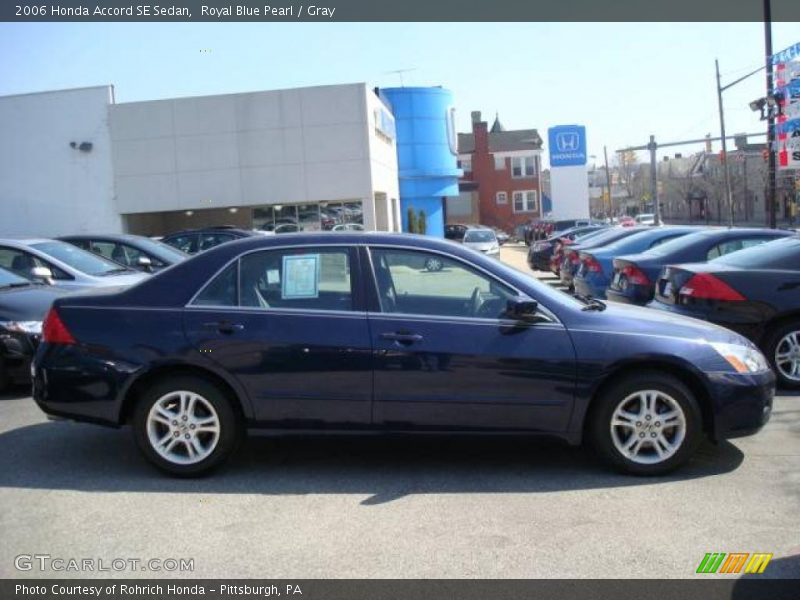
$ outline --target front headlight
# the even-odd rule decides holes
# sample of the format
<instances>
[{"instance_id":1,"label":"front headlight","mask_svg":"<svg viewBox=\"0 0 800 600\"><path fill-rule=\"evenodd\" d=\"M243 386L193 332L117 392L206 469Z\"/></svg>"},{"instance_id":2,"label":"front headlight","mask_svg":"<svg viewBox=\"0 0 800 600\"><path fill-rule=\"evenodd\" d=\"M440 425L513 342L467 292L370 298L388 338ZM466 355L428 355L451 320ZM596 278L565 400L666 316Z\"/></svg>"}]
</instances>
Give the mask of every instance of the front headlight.
<instances>
[{"instance_id":1,"label":"front headlight","mask_svg":"<svg viewBox=\"0 0 800 600\"><path fill-rule=\"evenodd\" d=\"M769 365L763 354L757 349L745 345L711 342L710 344L717 352L721 356L739 373L755 373L764 371L769 369Z\"/></svg>"},{"instance_id":2,"label":"front headlight","mask_svg":"<svg viewBox=\"0 0 800 600\"><path fill-rule=\"evenodd\" d=\"M23 333L35 335L40 335L42 331L42 321L12 321L4 322L0 321L0 327L4 328L9 331L20 333Z\"/></svg>"}]
</instances>

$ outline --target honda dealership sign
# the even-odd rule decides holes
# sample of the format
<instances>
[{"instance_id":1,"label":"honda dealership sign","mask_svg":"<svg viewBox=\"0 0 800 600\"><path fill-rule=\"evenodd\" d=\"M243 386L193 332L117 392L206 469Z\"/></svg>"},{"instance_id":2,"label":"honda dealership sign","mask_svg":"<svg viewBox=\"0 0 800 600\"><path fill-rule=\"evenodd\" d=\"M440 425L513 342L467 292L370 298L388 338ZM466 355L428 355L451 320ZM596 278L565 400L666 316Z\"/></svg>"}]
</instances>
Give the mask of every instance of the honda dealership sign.
<instances>
[{"instance_id":1,"label":"honda dealership sign","mask_svg":"<svg viewBox=\"0 0 800 600\"><path fill-rule=\"evenodd\" d=\"M560 125L548 129L549 146L548 150L551 170L551 193L554 218L560 219L585 218L589 217L588 178L586 168L587 158L586 127L579 125Z\"/></svg>"},{"instance_id":2,"label":"honda dealership sign","mask_svg":"<svg viewBox=\"0 0 800 600\"><path fill-rule=\"evenodd\" d=\"M574 125L564 125L550 128L548 132L549 136L549 145L550 167L556 167L585 165L587 161L586 148L586 132L584 126Z\"/></svg>"}]
</instances>

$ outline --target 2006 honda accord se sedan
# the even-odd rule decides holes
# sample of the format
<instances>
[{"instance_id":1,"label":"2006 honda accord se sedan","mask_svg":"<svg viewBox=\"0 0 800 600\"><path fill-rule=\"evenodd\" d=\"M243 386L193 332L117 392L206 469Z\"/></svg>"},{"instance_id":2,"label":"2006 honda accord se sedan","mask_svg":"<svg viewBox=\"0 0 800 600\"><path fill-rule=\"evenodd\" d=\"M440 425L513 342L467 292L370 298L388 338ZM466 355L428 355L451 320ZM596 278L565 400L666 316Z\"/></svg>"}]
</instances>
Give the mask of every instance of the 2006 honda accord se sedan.
<instances>
[{"instance_id":1,"label":"2006 honda accord se sedan","mask_svg":"<svg viewBox=\"0 0 800 600\"><path fill-rule=\"evenodd\" d=\"M446 241L402 234L347 233L256 237L221 245L117 293L71 296L56 299L43 326L43 339L33 363L34 399L50 415L114 426L130 424L139 447L150 462L173 475L203 474L231 456L247 428L318 430L507 432L556 435L574 444L589 441L610 464L631 474L660 475L687 461L704 435L714 440L756 433L770 417L775 378L755 345L734 332L701 321L648 309L577 300L477 252ZM433 271L424 267L434 257L443 267Z\"/></svg>"}]
</instances>

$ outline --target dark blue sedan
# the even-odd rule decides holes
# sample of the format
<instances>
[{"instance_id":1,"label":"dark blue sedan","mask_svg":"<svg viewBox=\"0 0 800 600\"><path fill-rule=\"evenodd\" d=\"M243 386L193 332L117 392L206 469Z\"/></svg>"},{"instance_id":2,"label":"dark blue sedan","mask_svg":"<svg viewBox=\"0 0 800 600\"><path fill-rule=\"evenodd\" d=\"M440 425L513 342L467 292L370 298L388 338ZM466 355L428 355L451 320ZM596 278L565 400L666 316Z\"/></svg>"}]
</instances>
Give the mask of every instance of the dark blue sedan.
<instances>
[{"instance_id":1,"label":"dark blue sedan","mask_svg":"<svg viewBox=\"0 0 800 600\"><path fill-rule=\"evenodd\" d=\"M614 258L612 280L606 293L609 300L640 305L645 305L654 299L655 284L662 269L669 264L704 262L740 250L792 235L792 231L760 228L713 228L679 237L657 246L643 253L625 255Z\"/></svg>"},{"instance_id":2,"label":"dark blue sedan","mask_svg":"<svg viewBox=\"0 0 800 600\"><path fill-rule=\"evenodd\" d=\"M698 231L699 227L683 226L670 226L668 227L654 227L625 238L611 244L594 249L586 250L579 253L580 264L573 278L573 284L576 293L583 296L606 299L606 290L611 282L613 259L621 255L644 252L670 240Z\"/></svg>"},{"instance_id":3,"label":"dark blue sedan","mask_svg":"<svg viewBox=\"0 0 800 600\"><path fill-rule=\"evenodd\" d=\"M704 435L716 440L755 433L770 417L775 378L763 355L745 338L724 328L644 308L607 306L596 300L577 300L491 258L444 240L396 234L345 234L301 234L251 238L221 245L119 293L68 297L56 300L46 319L33 368L35 402L50 415L114 426L129 424L145 457L162 470L180 476L198 475L218 465L233 453L247 427L326 430L515 432L558 436L575 445L587 440L610 464L630 474L662 474L688 461ZM443 266L434 272L424 267L432 257Z\"/></svg>"}]
</instances>

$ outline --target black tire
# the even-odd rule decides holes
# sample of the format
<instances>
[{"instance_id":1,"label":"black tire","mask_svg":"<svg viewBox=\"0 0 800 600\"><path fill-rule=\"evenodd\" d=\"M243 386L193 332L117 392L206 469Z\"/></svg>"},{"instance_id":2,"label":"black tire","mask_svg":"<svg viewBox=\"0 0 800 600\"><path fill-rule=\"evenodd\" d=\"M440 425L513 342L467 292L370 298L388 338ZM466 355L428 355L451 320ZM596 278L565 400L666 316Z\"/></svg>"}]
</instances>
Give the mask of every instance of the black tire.
<instances>
[{"instance_id":1,"label":"black tire","mask_svg":"<svg viewBox=\"0 0 800 600\"><path fill-rule=\"evenodd\" d=\"M240 444L244 436L243 421L233 404L233 399L216 385L200 377L185 375L161 378L141 394L135 406L131 423L135 441L147 460L164 472L177 477L193 477L207 474L220 465L232 455ZM219 425L219 436L213 450L202 460L189 464L181 464L168 460L156 451L150 441L148 433L148 419L150 411L158 400L167 395L179 391L187 391L199 395L209 403L217 414Z\"/></svg>"},{"instance_id":2,"label":"black tire","mask_svg":"<svg viewBox=\"0 0 800 600\"><path fill-rule=\"evenodd\" d=\"M430 272L434 272L442 270L444 264L442 259L435 257L430 257L425 260L425 268Z\"/></svg>"},{"instance_id":3,"label":"black tire","mask_svg":"<svg viewBox=\"0 0 800 600\"><path fill-rule=\"evenodd\" d=\"M605 390L594 401L587 416L587 440L607 463L623 473L641 476L656 476L666 474L684 464L693 455L703 437L702 415L694 394L676 377L655 371L649 371L625 376ZM683 439L673 454L660 462L645 464L633 460L622 453L616 446L612 437L611 426L612 416L620 403L638 391L653 390L667 395L679 405L684 417L685 431ZM641 435L648 444L644 457L655 455L655 446L647 438L647 434L637 429L629 435ZM664 429L667 435L674 435L676 429ZM646 428L648 422L642 421Z\"/></svg>"},{"instance_id":4,"label":"black tire","mask_svg":"<svg viewBox=\"0 0 800 600\"><path fill-rule=\"evenodd\" d=\"M800 321L790 321L782 324L770 330L764 341L763 350L766 357L777 378L779 386L786 388L795 389L800 388L800 379L793 380L781 371L777 364L776 358L776 354L779 344L783 338L791 333L796 333L799 341L800 339Z\"/></svg>"},{"instance_id":5,"label":"black tire","mask_svg":"<svg viewBox=\"0 0 800 600\"><path fill-rule=\"evenodd\" d=\"M10 377L8 374L2 357L0 357L0 392L3 392L10 384Z\"/></svg>"}]
</instances>

